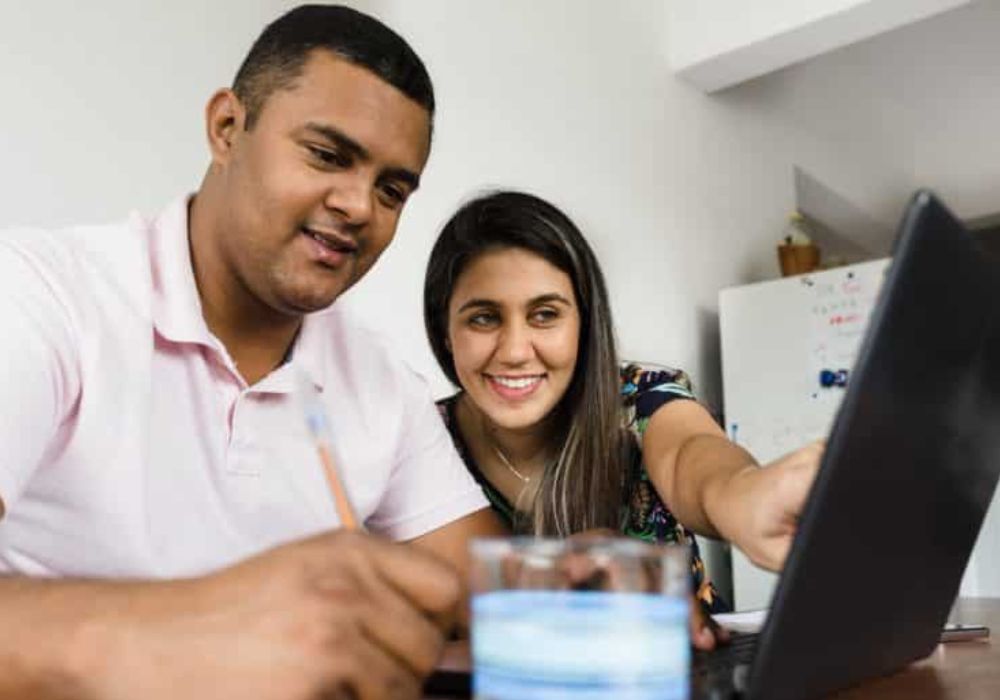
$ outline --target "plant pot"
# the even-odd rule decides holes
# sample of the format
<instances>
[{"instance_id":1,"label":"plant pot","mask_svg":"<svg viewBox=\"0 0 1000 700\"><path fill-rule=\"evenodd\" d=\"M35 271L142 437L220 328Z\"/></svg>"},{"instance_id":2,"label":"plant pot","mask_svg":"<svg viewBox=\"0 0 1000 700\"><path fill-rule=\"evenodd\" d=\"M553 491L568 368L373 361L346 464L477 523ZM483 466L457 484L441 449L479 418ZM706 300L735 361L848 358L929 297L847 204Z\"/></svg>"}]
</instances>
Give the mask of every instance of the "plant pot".
<instances>
[{"instance_id":1,"label":"plant pot","mask_svg":"<svg viewBox=\"0 0 1000 700\"><path fill-rule=\"evenodd\" d=\"M820 257L820 249L815 245L809 244L807 245L781 245L777 247L780 269L783 276L788 276L807 273L819 269Z\"/></svg>"}]
</instances>

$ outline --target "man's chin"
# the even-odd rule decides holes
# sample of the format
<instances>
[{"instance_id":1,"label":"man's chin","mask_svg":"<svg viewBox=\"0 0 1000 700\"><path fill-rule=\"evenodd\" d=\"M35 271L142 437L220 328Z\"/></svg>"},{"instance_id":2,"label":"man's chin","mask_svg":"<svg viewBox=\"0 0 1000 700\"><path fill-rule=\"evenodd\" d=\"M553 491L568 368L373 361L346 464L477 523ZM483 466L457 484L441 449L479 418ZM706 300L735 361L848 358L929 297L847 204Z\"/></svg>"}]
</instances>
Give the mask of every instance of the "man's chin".
<instances>
[{"instance_id":1,"label":"man's chin","mask_svg":"<svg viewBox=\"0 0 1000 700\"><path fill-rule=\"evenodd\" d=\"M322 311L328 308L338 300L346 289L338 289L319 294L292 294L284 295L278 300L280 308L286 313L293 315L303 315Z\"/></svg>"},{"instance_id":2,"label":"man's chin","mask_svg":"<svg viewBox=\"0 0 1000 700\"><path fill-rule=\"evenodd\" d=\"M297 315L313 313L327 309L339 299L351 288L356 280L345 276L338 279L332 279L328 277L319 280L313 279L313 285L306 285L302 279L300 285L275 289L279 293L278 304L285 312Z\"/></svg>"},{"instance_id":3,"label":"man's chin","mask_svg":"<svg viewBox=\"0 0 1000 700\"><path fill-rule=\"evenodd\" d=\"M321 298L312 298L307 300L299 299L293 300L286 306L289 312L295 315L304 315L319 312L328 308L336 302L340 295L339 293L331 297Z\"/></svg>"}]
</instances>

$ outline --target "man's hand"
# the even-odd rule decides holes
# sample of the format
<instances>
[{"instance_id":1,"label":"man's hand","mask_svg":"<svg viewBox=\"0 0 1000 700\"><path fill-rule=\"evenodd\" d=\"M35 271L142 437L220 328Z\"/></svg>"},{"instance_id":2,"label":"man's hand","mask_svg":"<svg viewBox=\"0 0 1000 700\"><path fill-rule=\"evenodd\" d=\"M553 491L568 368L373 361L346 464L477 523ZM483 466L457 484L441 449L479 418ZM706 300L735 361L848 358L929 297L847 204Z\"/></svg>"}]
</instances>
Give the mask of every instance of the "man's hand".
<instances>
[{"instance_id":1,"label":"man's hand","mask_svg":"<svg viewBox=\"0 0 1000 700\"><path fill-rule=\"evenodd\" d=\"M720 533L743 551L755 565L774 571L782 569L805 502L817 473L826 441L821 440L809 444L762 468L753 465L732 474L707 508Z\"/></svg>"},{"instance_id":2,"label":"man's hand","mask_svg":"<svg viewBox=\"0 0 1000 700\"><path fill-rule=\"evenodd\" d=\"M295 700L322 697L367 700L418 698L423 678L433 670L454 620L463 591L458 575L444 563L413 548L393 544L362 534L338 532L283 546L208 577L191 581L181 598L172 596L168 605L129 607L101 623L90 639L103 645L93 650L91 696L104 700L197 698L226 699Z\"/></svg>"}]
</instances>

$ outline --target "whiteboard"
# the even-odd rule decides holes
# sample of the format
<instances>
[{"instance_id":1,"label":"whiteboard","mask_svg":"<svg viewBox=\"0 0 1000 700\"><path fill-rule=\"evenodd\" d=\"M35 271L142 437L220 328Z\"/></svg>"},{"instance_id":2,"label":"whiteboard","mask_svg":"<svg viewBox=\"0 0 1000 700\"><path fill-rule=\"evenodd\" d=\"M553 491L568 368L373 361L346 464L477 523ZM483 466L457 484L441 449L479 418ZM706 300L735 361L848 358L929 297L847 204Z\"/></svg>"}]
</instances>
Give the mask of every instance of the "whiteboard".
<instances>
[{"instance_id":1,"label":"whiteboard","mask_svg":"<svg viewBox=\"0 0 1000 700\"><path fill-rule=\"evenodd\" d=\"M769 462L810 441L826 435L845 391L843 386L821 387L820 375L823 370L850 373L887 267L888 258L832 270L725 290L720 293L720 313L724 398L727 434L763 462Z\"/></svg>"}]
</instances>

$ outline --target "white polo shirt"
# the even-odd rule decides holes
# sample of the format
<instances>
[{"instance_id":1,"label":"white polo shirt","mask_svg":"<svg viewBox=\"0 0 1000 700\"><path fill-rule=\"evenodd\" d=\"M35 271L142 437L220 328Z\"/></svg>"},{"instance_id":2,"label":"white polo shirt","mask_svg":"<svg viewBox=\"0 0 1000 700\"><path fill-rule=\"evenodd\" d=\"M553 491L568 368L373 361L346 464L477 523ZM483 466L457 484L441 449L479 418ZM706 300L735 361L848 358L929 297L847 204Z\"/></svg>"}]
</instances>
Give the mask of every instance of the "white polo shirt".
<instances>
[{"instance_id":1,"label":"white polo shirt","mask_svg":"<svg viewBox=\"0 0 1000 700\"><path fill-rule=\"evenodd\" d=\"M290 361L250 388L240 377L226 351L205 325L190 262L187 232L187 198L182 198L152 222L135 215L122 224L56 231L16 230L0 234L0 494L8 512L0 522L0 570L43 576L174 577L199 574L234 562L274 545L336 527L339 520L296 395L292 363L301 367L320 393L334 434L343 479L358 514L371 530L401 541L416 537L488 505L455 451L423 381L387 350L377 337L351 320L337 305L306 318Z\"/></svg>"}]
</instances>

